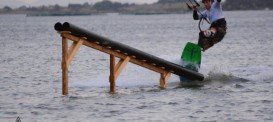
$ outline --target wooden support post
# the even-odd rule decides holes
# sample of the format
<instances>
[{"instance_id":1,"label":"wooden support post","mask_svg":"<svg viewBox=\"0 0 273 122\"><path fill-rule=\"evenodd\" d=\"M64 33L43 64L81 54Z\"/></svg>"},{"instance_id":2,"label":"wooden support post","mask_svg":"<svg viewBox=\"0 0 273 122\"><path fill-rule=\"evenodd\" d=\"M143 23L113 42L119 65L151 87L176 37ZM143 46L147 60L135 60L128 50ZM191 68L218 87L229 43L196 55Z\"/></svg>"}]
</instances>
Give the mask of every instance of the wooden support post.
<instances>
[{"instance_id":1,"label":"wooden support post","mask_svg":"<svg viewBox=\"0 0 273 122\"><path fill-rule=\"evenodd\" d=\"M167 81L171 74L170 72L163 72L165 73L161 73L160 82L160 87L161 89L165 89L167 85Z\"/></svg>"},{"instance_id":2,"label":"wooden support post","mask_svg":"<svg viewBox=\"0 0 273 122\"><path fill-rule=\"evenodd\" d=\"M67 95L68 93L68 67L67 63L68 53L68 45L67 38L63 37L62 38L62 93L63 95Z\"/></svg>"},{"instance_id":3,"label":"wooden support post","mask_svg":"<svg viewBox=\"0 0 273 122\"><path fill-rule=\"evenodd\" d=\"M111 93L115 93L115 78L116 80L115 75L115 56L114 55L110 55L110 74L109 78L110 86L110 91Z\"/></svg>"},{"instance_id":4,"label":"wooden support post","mask_svg":"<svg viewBox=\"0 0 273 122\"><path fill-rule=\"evenodd\" d=\"M115 62L115 57L114 55L110 55L110 74L109 78L110 86L110 91L111 93L115 93L116 89L115 88L115 82L117 78L120 74L121 72L129 61L130 59L130 57L128 56L124 59L120 59L120 60L116 65Z\"/></svg>"}]
</instances>

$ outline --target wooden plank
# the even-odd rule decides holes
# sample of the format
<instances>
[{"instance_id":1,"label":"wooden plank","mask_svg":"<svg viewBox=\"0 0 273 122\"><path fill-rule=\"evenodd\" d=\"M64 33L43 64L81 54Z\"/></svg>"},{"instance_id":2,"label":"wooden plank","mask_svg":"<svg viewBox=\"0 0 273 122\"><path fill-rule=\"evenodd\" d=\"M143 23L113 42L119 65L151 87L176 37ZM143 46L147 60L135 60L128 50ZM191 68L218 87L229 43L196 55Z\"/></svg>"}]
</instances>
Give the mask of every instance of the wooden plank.
<instances>
[{"instance_id":1,"label":"wooden plank","mask_svg":"<svg viewBox=\"0 0 273 122\"><path fill-rule=\"evenodd\" d=\"M165 70L155 66L149 64L145 62L139 61L141 60L132 59L129 61L135 64L143 67L151 70L156 72L161 73L165 72Z\"/></svg>"},{"instance_id":2,"label":"wooden plank","mask_svg":"<svg viewBox=\"0 0 273 122\"><path fill-rule=\"evenodd\" d=\"M73 48L71 49L69 54L68 55L67 64L68 68L70 64L76 53L76 51L77 53L80 47L83 43L83 40L82 39L78 39L80 40L75 43L78 43L74 46L70 48Z\"/></svg>"},{"instance_id":3,"label":"wooden plank","mask_svg":"<svg viewBox=\"0 0 273 122\"><path fill-rule=\"evenodd\" d=\"M67 95L68 93L68 69L67 65L68 49L68 45L67 38L63 37L62 38L62 93L63 95Z\"/></svg>"},{"instance_id":4,"label":"wooden plank","mask_svg":"<svg viewBox=\"0 0 273 122\"><path fill-rule=\"evenodd\" d=\"M72 51L75 47L77 43L78 42L74 41L73 42L69 49L68 50L68 55L71 54Z\"/></svg>"},{"instance_id":5,"label":"wooden plank","mask_svg":"<svg viewBox=\"0 0 273 122\"><path fill-rule=\"evenodd\" d=\"M117 65L115 67L115 81L116 79L120 74L121 72L129 61L130 61L130 57L128 55L125 59L121 59Z\"/></svg>"}]
</instances>

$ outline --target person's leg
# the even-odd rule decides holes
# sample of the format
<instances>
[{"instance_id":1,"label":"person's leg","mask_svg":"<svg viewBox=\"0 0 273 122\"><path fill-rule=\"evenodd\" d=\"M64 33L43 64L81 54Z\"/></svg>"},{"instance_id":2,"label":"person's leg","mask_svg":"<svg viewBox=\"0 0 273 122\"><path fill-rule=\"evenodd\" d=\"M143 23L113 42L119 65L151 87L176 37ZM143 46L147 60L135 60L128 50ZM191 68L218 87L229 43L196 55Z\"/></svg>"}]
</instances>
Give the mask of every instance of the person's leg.
<instances>
[{"instance_id":1,"label":"person's leg","mask_svg":"<svg viewBox=\"0 0 273 122\"><path fill-rule=\"evenodd\" d=\"M199 35L198 45L202 48L202 51L204 51L208 49L214 45L215 44L222 40L225 34L226 33L217 32L217 29L215 27L211 27L210 29L203 31L200 32Z\"/></svg>"},{"instance_id":2,"label":"person's leg","mask_svg":"<svg viewBox=\"0 0 273 122\"><path fill-rule=\"evenodd\" d=\"M199 34L198 44L202 49L202 51L204 51L213 46L214 44L211 39L212 39L212 36L205 35L207 34L204 32L211 31L209 30L205 30L205 31L201 31Z\"/></svg>"}]
</instances>

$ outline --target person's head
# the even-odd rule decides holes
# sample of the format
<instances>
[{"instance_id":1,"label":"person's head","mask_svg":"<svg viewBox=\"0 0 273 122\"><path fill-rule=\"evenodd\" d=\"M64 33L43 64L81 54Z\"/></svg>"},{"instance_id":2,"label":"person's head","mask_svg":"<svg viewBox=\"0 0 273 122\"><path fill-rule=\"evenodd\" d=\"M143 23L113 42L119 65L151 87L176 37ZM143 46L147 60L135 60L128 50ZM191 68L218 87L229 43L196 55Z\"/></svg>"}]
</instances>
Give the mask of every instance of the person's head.
<instances>
[{"instance_id":1,"label":"person's head","mask_svg":"<svg viewBox=\"0 0 273 122\"><path fill-rule=\"evenodd\" d=\"M205 6L205 7L208 11L211 7L211 3L212 5L213 0L202 0L202 2Z\"/></svg>"}]
</instances>

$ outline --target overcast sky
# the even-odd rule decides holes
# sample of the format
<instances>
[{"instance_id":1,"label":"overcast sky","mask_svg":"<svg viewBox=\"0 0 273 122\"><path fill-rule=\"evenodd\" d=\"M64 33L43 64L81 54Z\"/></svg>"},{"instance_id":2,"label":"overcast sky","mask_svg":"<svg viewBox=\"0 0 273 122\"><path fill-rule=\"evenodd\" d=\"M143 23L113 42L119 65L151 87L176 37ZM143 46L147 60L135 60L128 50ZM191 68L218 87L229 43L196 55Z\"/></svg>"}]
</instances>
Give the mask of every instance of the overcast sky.
<instances>
[{"instance_id":1,"label":"overcast sky","mask_svg":"<svg viewBox=\"0 0 273 122\"><path fill-rule=\"evenodd\" d=\"M70 3L81 3L81 4L86 2L91 3L95 3L103 0L0 0L0 7L2 8L4 6L9 6L15 8L23 5L30 6L34 6L49 5L53 5L58 4L63 6L67 6L69 2ZM109 1L114 1L124 3L135 3L139 4L148 3L153 3L159 1L157 0L111 0Z\"/></svg>"}]
</instances>

